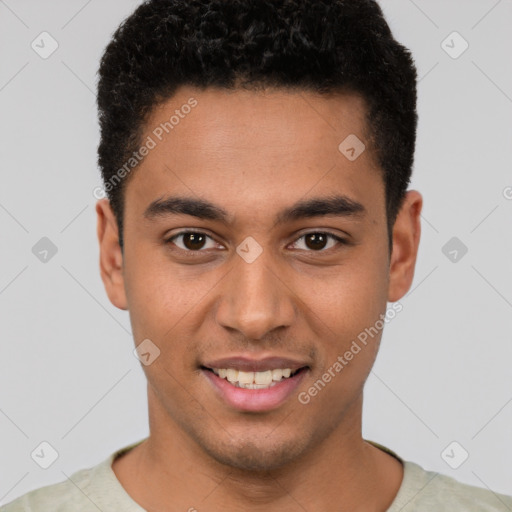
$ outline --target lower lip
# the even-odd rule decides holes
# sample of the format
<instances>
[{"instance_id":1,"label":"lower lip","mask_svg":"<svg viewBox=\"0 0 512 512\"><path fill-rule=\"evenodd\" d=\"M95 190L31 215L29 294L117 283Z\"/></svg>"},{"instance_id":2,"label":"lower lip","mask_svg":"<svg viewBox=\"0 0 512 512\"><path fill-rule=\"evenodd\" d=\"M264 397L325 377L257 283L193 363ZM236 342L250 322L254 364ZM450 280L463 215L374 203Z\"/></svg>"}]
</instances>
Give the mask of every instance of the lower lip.
<instances>
[{"instance_id":1,"label":"lower lip","mask_svg":"<svg viewBox=\"0 0 512 512\"><path fill-rule=\"evenodd\" d=\"M202 369L202 372L213 385L215 390L226 403L235 409L242 411L258 412L262 412L274 409L280 406L291 396L305 376L307 372L307 367L299 371L296 375L282 380L273 386L265 389L248 389L236 387L231 384L225 379L221 378L211 371Z\"/></svg>"}]
</instances>

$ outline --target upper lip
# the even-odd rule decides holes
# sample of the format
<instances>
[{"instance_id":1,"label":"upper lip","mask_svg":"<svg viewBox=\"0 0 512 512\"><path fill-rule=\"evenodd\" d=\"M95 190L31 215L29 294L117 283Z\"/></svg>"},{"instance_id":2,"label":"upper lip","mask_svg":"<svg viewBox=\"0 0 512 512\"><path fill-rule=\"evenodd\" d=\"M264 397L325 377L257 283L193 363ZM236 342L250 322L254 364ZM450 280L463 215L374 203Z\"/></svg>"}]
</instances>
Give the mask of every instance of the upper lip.
<instances>
[{"instance_id":1,"label":"upper lip","mask_svg":"<svg viewBox=\"0 0 512 512\"><path fill-rule=\"evenodd\" d=\"M279 357L269 357L261 359L254 359L242 356L237 357L228 357L210 361L204 363L203 366L210 369L228 369L230 368L250 372L258 372L267 370L282 369L290 368L293 371L309 365L306 363L291 359Z\"/></svg>"}]
</instances>

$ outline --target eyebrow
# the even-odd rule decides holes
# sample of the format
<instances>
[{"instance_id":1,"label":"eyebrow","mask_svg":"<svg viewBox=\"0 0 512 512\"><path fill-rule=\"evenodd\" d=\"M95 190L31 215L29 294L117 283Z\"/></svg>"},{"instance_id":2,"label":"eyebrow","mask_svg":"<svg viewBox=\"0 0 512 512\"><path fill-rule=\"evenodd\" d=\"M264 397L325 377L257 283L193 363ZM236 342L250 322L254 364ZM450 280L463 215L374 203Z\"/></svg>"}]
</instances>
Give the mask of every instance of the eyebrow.
<instances>
[{"instance_id":1,"label":"eyebrow","mask_svg":"<svg viewBox=\"0 0 512 512\"><path fill-rule=\"evenodd\" d=\"M303 219L324 216L333 216L357 218L363 218L368 212L362 204L344 195L333 195L333 196L313 198L300 201L278 213L276 217L276 224L280 224ZM189 197L170 196L155 200L148 206L144 213L144 217L150 220L155 218L176 215L189 215L200 219L217 221L228 225L233 220L224 209L206 200Z\"/></svg>"}]
</instances>

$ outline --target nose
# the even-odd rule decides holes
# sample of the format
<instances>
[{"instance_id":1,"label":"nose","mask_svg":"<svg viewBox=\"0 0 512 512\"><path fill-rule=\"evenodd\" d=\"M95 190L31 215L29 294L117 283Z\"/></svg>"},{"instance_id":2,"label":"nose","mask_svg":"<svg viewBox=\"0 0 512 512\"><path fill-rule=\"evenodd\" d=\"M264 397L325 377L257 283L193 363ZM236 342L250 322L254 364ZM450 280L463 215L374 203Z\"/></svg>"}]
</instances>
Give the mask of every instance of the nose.
<instances>
[{"instance_id":1,"label":"nose","mask_svg":"<svg viewBox=\"0 0 512 512\"><path fill-rule=\"evenodd\" d=\"M296 314L291 283L286 283L286 278L272 263L264 250L261 255L253 262L249 263L240 258L235 262L234 267L224 280L220 303L217 308L216 315L218 324L229 330L238 330L246 339L258 340L263 338L271 331L292 325Z\"/></svg>"}]
</instances>

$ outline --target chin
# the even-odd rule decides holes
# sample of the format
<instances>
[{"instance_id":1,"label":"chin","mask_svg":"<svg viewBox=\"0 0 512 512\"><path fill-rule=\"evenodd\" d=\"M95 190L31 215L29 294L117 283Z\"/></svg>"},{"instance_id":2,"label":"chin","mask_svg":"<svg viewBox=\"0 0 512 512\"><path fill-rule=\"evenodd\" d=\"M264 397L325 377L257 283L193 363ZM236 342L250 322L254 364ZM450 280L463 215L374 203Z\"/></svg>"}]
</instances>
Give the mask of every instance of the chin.
<instances>
[{"instance_id":1,"label":"chin","mask_svg":"<svg viewBox=\"0 0 512 512\"><path fill-rule=\"evenodd\" d=\"M270 435L261 435L258 439L238 438L230 437L228 433L223 441L211 442L214 440L198 440L203 449L207 452L209 456L224 465L244 471L259 472L269 472L280 469L296 460L303 452L303 445L298 439L272 439Z\"/></svg>"}]
</instances>

